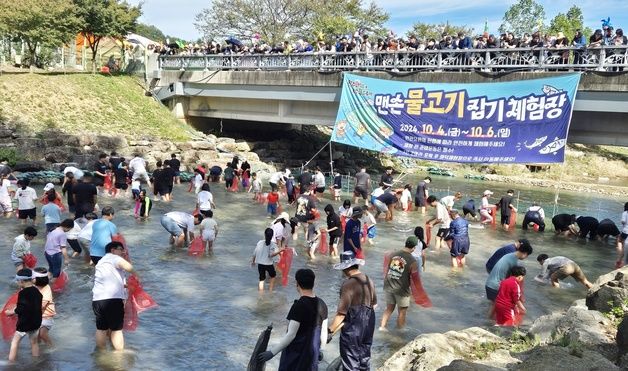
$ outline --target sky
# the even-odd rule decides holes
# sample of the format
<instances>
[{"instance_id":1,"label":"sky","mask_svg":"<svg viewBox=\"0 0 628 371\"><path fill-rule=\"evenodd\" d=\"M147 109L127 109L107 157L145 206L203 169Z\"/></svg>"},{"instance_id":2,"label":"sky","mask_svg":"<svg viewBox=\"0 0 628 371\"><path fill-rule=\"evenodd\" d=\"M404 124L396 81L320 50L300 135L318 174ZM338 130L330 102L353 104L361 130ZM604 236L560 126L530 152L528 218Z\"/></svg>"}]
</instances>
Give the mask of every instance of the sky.
<instances>
[{"instance_id":1,"label":"sky","mask_svg":"<svg viewBox=\"0 0 628 371\"><path fill-rule=\"evenodd\" d=\"M438 23L447 21L451 24L472 26L475 33L481 33L484 29L485 20L488 22L489 32L496 33L505 12L516 0L373 0L390 14L390 20L385 25L399 35L405 35L415 22ZM203 8L207 8L211 4L211 0L129 0L131 4L143 3L143 14L139 21L157 26L164 34L177 36L189 40L196 40L201 36L194 26L194 18ZM611 22L615 28L623 27L628 29L628 0L536 0L544 7L546 15L546 24L559 12L565 13L574 3L582 9L586 26L593 29L601 28L601 20L611 16ZM367 3L371 0L363 0Z\"/></svg>"}]
</instances>

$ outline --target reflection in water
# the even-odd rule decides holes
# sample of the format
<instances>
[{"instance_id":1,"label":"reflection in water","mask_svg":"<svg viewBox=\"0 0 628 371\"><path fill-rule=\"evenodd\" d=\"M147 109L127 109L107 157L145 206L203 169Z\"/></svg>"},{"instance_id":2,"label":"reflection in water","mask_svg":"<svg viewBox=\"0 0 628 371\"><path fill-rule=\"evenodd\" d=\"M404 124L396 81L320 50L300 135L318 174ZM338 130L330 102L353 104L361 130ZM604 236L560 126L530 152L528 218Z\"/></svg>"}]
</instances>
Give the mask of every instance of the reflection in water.
<instances>
[{"instance_id":1,"label":"reflection in water","mask_svg":"<svg viewBox=\"0 0 628 371\"><path fill-rule=\"evenodd\" d=\"M285 318L292 303L298 296L292 277L286 287L277 286L276 292L259 295L257 291L257 271L248 264L256 243L263 237L263 228L272 221L266 217L265 207L250 202L248 194L226 193L221 185L212 184L217 206L215 216L220 228L213 257L190 258L184 250L174 250L168 243L168 236L159 223L160 214L172 210L191 212L194 207L194 195L186 192L187 185L177 186L172 204L156 202L150 220L140 223L133 218L130 201L105 199L98 202L102 206L111 204L117 211L114 221L128 241L130 255L146 291L154 297L160 307L140 314L139 330L125 334L125 342L129 351L118 354L94 352L94 318L91 308L91 290L93 270L84 266L80 259L73 260L68 270L70 280L67 291L56 296L57 316L51 334L57 348L50 353L44 349L38 363L32 363L28 344L22 342L18 364L1 368L20 370L60 369L102 370L218 369L239 370L245 367L260 332L270 323L274 324L273 343L286 329ZM570 289L555 290L535 283L532 278L541 270L535 259L538 253L568 256L577 262L591 281L612 268L614 260L613 246L596 242L576 242L554 237L550 226L545 234L501 231L494 229L469 229L472 245L465 269L452 271L448 251L428 252L423 284L434 304L434 308L422 309L413 305L408 311L408 331L376 332L373 346L374 368L378 366L397 349L419 334L460 329L472 326L492 326L485 316L487 307L484 295L485 270L484 263L496 248L524 236L531 241L536 253L524 263L530 272L525 281L527 315L524 326L542 314L567 307L573 300L583 297L586 290L576 284ZM367 264L363 269L375 282L380 303L376 311L378 320L384 307L382 268L384 252L399 248L417 225L423 225L425 219L417 213L395 212L395 222L380 222L374 246L366 246ZM299 254L293 264L292 273L305 266L317 273L315 291L329 305L331 318L337 305L342 273L332 269L333 260L319 257L314 263L306 260L304 247L301 240L295 246ZM571 206L558 212L573 211L581 215L587 207L593 217L617 219L623 207L623 201L562 191L560 203ZM14 272L9 256L13 240L24 229L12 218L0 222L5 237L0 242L5 258L0 267L0 303L16 289L11 282ZM448 189L478 196L487 188L499 195L505 192L507 185L435 177L431 186L437 196L444 196ZM527 208L532 200L540 200L551 218L554 195L552 190L519 189L521 193L519 210ZM41 233L33 242L33 250L41 264L45 264L43 253L44 240ZM325 352L324 367L338 355L338 340L334 339ZM0 348L2 359L8 354L9 344L2 341ZM269 363L269 369L277 368L279 356Z\"/></svg>"}]
</instances>

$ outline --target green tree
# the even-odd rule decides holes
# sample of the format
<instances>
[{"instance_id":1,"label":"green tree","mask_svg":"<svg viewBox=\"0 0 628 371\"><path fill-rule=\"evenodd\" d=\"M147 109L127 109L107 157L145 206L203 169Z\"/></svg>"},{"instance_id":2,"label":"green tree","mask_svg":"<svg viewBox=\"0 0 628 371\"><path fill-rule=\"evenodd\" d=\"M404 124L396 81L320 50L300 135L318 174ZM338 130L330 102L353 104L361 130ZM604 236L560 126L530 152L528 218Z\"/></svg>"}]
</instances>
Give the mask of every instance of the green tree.
<instances>
[{"instance_id":1,"label":"green tree","mask_svg":"<svg viewBox=\"0 0 628 371\"><path fill-rule=\"evenodd\" d=\"M137 6L131 6L126 1L114 0L73 0L79 17L81 21L80 32L85 38L92 53L92 67L94 72L96 69L96 58L100 42L103 38L110 37L121 39L125 37L128 33L135 31L137 24L137 20L141 14L141 5Z\"/></svg>"},{"instance_id":2,"label":"green tree","mask_svg":"<svg viewBox=\"0 0 628 371\"><path fill-rule=\"evenodd\" d=\"M45 2L38 0L0 0L0 33L10 36L13 40L22 41L27 45L30 57L30 63L42 67L38 59L38 47L55 47L70 42L75 36L79 28L79 24L72 0L49 0Z\"/></svg>"},{"instance_id":3,"label":"green tree","mask_svg":"<svg viewBox=\"0 0 628 371\"><path fill-rule=\"evenodd\" d=\"M550 21L549 32L556 34L559 32L563 32L566 37L572 40L575 34L576 30L581 30L587 38L593 31L589 28L584 26L583 14L581 9L579 7L574 5L568 10L566 14L559 13Z\"/></svg>"},{"instance_id":4,"label":"green tree","mask_svg":"<svg viewBox=\"0 0 628 371\"><path fill-rule=\"evenodd\" d=\"M535 31L542 31L544 27L545 12L543 6L533 0L520 0L511 6L504 15L502 23L499 28L499 32L513 32L516 36L520 36L527 32L527 33L531 33Z\"/></svg>"},{"instance_id":5,"label":"green tree","mask_svg":"<svg viewBox=\"0 0 628 371\"><path fill-rule=\"evenodd\" d=\"M459 34L457 32L464 32L467 36L471 36L474 29L465 25L460 26L442 22L439 24L433 24L418 22L413 25L411 30L406 33L408 37L412 35L416 36L420 40L425 40L434 39L438 42L442 37L443 32L449 35Z\"/></svg>"},{"instance_id":6,"label":"green tree","mask_svg":"<svg viewBox=\"0 0 628 371\"><path fill-rule=\"evenodd\" d=\"M134 32L139 35L150 39L157 42L165 42L166 37L162 31L158 28L156 26L142 23L138 23L138 24Z\"/></svg>"},{"instance_id":7,"label":"green tree","mask_svg":"<svg viewBox=\"0 0 628 371\"><path fill-rule=\"evenodd\" d=\"M217 39L232 36L237 38L248 39L258 33L264 40L272 44L276 44L287 39L329 37L346 33L352 33L360 29L375 32L383 28L383 24L388 18L387 14L373 3L365 7L362 0L321 0L317 1L303 0L213 0L211 5L196 16L195 26L203 35L207 39Z\"/></svg>"}]
</instances>

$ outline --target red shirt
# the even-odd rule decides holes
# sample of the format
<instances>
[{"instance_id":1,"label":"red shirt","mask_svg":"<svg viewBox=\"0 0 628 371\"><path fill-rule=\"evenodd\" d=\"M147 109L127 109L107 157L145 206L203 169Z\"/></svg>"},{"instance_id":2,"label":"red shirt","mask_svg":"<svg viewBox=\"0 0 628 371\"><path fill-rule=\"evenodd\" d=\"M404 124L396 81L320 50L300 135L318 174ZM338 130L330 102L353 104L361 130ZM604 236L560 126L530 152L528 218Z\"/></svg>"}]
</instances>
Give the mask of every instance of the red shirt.
<instances>
[{"instance_id":1,"label":"red shirt","mask_svg":"<svg viewBox=\"0 0 628 371\"><path fill-rule=\"evenodd\" d=\"M497 297L496 296L495 305L498 306L502 306L512 308L514 308L517 301L521 300L522 294L521 286L514 276L511 276L501 281Z\"/></svg>"},{"instance_id":2,"label":"red shirt","mask_svg":"<svg viewBox=\"0 0 628 371\"><path fill-rule=\"evenodd\" d=\"M274 204L278 203L279 198L279 194L277 193L270 192L269 194L268 192L267 200L269 204Z\"/></svg>"}]
</instances>

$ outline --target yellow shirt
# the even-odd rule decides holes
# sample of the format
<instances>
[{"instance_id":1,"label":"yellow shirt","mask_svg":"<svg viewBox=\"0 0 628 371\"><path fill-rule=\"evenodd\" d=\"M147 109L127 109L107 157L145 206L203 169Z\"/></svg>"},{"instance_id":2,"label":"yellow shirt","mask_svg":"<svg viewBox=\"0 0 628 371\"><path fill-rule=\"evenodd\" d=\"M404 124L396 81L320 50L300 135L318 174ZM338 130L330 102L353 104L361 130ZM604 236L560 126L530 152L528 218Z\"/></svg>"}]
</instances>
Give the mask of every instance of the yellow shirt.
<instances>
[{"instance_id":1,"label":"yellow shirt","mask_svg":"<svg viewBox=\"0 0 628 371\"><path fill-rule=\"evenodd\" d=\"M56 313L55 309L55 305L53 299L52 291L50 285L47 285L43 287L38 287L39 290L43 297L42 300L42 306L43 318L50 318L54 317Z\"/></svg>"}]
</instances>

